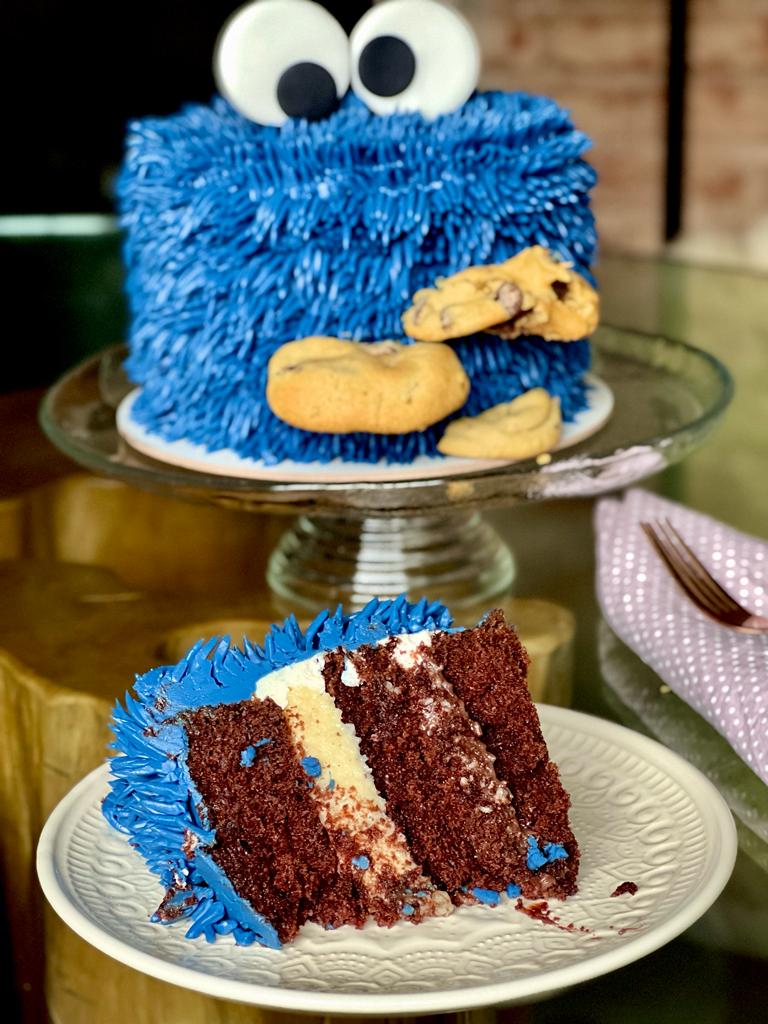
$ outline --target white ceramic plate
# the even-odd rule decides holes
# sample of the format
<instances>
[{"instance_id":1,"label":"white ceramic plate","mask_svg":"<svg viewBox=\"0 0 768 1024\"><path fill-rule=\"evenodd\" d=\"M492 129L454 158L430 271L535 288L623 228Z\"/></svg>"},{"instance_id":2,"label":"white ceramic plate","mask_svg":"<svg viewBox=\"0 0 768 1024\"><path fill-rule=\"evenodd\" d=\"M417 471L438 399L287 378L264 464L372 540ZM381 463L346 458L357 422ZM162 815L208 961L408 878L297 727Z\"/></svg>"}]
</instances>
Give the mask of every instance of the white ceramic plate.
<instances>
[{"instance_id":1,"label":"white ceramic plate","mask_svg":"<svg viewBox=\"0 0 768 1024\"><path fill-rule=\"evenodd\" d=\"M583 851L578 894L565 902L553 901L548 908L554 924L530 918L508 900L498 907L464 907L448 917L414 926L404 921L389 929L369 925L360 931L347 926L332 932L306 925L295 942L277 951L255 947L239 948L229 936L212 944L184 939L185 924L153 925L147 920L163 895L137 853L101 817L100 802L107 789L107 765L89 774L56 808L43 830L38 849L38 874L46 897L63 920L83 938L117 960L157 978L216 997L288 1011L363 1015L429 1013L529 1000L620 968L665 944L698 919L717 897L731 875L736 851L735 827L724 800L702 774L660 744L615 724L565 709L542 706L540 712L546 739L572 797L572 824ZM615 887L626 880L637 884L637 894L611 897Z\"/></svg>"},{"instance_id":2,"label":"white ceramic plate","mask_svg":"<svg viewBox=\"0 0 768 1024\"><path fill-rule=\"evenodd\" d=\"M503 460L486 460L449 457L420 456L407 465L379 463L375 464L346 462L337 459L327 463L303 463L286 461L270 466L260 460L244 458L227 449L209 453L203 446L183 440L167 441L151 433L132 419L131 410L140 392L137 388L124 398L117 409L116 422L118 433L132 448L158 461L204 473L238 478L288 482L313 483L390 482L442 477L493 469L511 463ZM606 423L612 413L614 401L611 389L604 381L592 374L586 374L585 379L588 385L588 408L577 415L574 421L563 425L562 436L554 451L570 447L593 435Z\"/></svg>"}]
</instances>

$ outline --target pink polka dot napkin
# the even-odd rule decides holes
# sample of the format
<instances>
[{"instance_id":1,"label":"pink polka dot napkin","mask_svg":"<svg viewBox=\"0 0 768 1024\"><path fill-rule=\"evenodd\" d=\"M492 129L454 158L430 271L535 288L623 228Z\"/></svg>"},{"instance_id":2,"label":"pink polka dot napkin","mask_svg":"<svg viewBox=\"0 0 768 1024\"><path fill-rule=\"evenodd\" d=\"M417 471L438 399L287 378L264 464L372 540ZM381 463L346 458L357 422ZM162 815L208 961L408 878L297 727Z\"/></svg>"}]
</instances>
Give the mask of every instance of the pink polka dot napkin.
<instances>
[{"instance_id":1,"label":"pink polka dot napkin","mask_svg":"<svg viewBox=\"0 0 768 1024\"><path fill-rule=\"evenodd\" d=\"M640 529L640 522L668 518L713 575L742 604L757 615L768 615L768 543L739 532L707 516L643 490L633 488L622 497L601 499L596 506L597 592L604 617L615 633L647 663L671 689L715 727L762 780L768 783L768 636L749 636L721 627L700 612L683 594Z\"/></svg>"}]
</instances>

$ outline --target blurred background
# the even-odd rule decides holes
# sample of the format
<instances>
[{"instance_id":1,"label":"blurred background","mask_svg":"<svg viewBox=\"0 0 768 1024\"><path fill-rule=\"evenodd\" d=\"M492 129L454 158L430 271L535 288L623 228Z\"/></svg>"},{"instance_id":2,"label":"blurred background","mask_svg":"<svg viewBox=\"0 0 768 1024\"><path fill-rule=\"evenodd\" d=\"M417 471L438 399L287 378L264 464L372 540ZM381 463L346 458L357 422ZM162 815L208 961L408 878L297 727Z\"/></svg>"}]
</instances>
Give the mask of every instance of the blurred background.
<instances>
[{"instance_id":1,"label":"blurred background","mask_svg":"<svg viewBox=\"0 0 768 1024\"><path fill-rule=\"evenodd\" d=\"M456 0L479 34L484 56L483 88L523 89L550 95L572 111L576 124L594 139L591 159L601 175L594 200L604 255L659 256L759 270L768 270L768 0ZM121 8L88 0L72 5L56 0L6 0L4 83L7 150L0 174L0 274L7 320L45 345L17 346L18 358L0 368L0 390L46 385L77 359L122 338L124 329L119 244L112 218L112 186L127 121L132 117L173 112L187 100L207 100L212 93L211 50L222 23L239 4L230 0L137 0ZM326 1L326 5L349 28L369 4Z\"/></svg>"}]
</instances>

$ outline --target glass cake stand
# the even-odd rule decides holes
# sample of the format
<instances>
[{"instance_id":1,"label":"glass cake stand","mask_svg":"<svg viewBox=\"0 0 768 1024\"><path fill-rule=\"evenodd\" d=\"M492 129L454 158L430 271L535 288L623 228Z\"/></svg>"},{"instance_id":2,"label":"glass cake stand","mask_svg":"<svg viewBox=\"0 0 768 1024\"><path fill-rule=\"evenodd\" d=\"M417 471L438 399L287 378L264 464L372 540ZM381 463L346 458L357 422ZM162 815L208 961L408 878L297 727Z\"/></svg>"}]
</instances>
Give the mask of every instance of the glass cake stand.
<instances>
[{"instance_id":1,"label":"glass cake stand","mask_svg":"<svg viewBox=\"0 0 768 1024\"><path fill-rule=\"evenodd\" d=\"M280 604L310 612L341 602L351 611L375 596L392 596L402 592L441 599L455 608L482 607L509 589L515 571L511 551L481 514L483 509L554 498L594 496L632 484L682 459L705 439L729 403L733 389L729 373L713 356L679 341L601 325L594 337L594 373L612 389L616 406L608 422L594 436L552 456L473 471L423 475L388 481L366 479L366 466L346 480L258 479L189 469L152 459L130 447L116 430L116 409L132 388L122 369L126 348L118 345L88 359L63 376L46 394L41 411L42 427L55 445L81 465L151 491L234 509L296 515L270 557L267 579Z\"/></svg>"}]
</instances>

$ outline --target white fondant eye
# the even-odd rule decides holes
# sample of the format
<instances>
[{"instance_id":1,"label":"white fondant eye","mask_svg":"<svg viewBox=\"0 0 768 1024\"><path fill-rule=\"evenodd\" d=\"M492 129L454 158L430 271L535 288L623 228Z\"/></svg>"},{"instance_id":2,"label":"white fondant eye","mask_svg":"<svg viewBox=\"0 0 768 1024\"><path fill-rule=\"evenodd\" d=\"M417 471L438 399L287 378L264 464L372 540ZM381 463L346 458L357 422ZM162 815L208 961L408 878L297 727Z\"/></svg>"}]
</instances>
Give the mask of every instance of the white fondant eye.
<instances>
[{"instance_id":1,"label":"white fondant eye","mask_svg":"<svg viewBox=\"0 0 768 1024\"><path fill-rule=\"evenodd\" d=\"M430 118L455 110L468 99L476 87L480 69L480 49L472 28L462 15L436 0L385 0L367 12L354 28L350 38L352 89L374 113L385 114L397 111L417 111Z\"/></svg>"},{"instance_id":2,"label":"white fondant eye","mask_svg":"<svg viewBox=\"0 0 768 1024\"><path fill-rule=\"evenodd\" d=\"M234 12L224 27L215 46L214 73L220 91L238 111L251 120L266 125L281 125L291 118L321 119L331 113L349 87L349 40L340 25L326 9L311 0L256 0Z\"/></svg>"}]
</instances>

